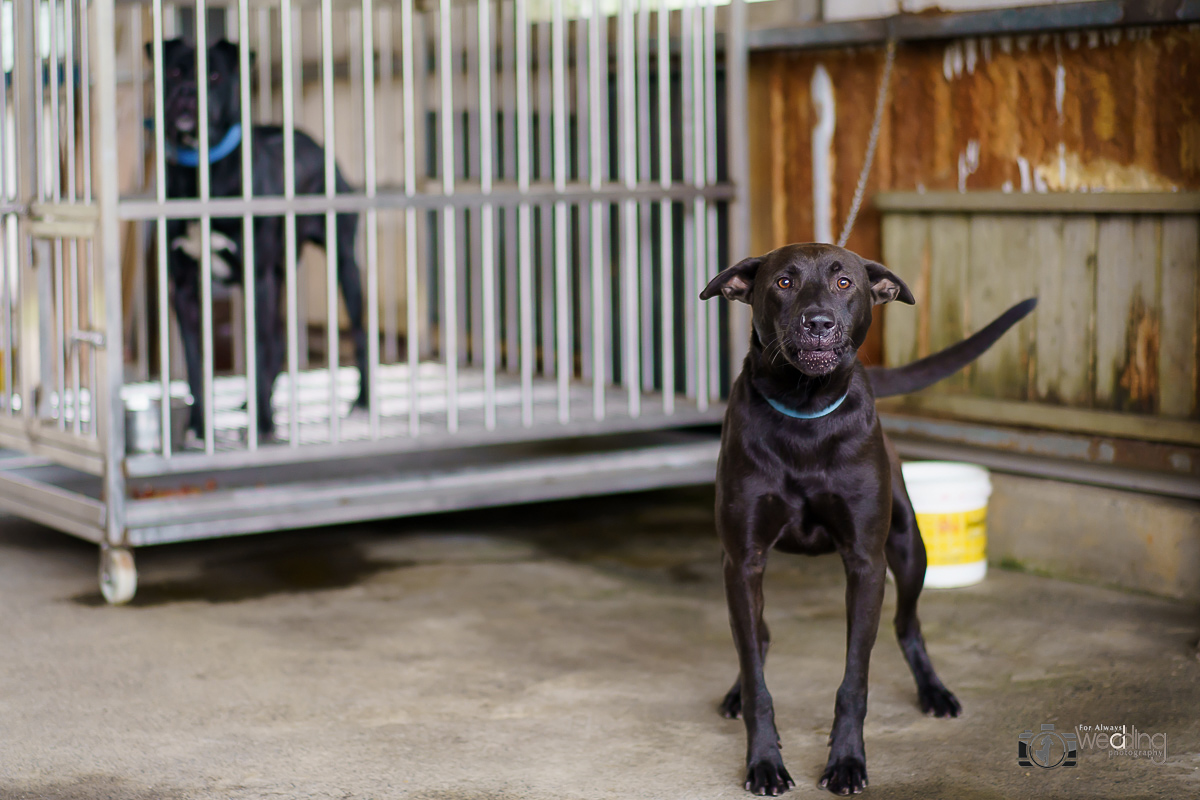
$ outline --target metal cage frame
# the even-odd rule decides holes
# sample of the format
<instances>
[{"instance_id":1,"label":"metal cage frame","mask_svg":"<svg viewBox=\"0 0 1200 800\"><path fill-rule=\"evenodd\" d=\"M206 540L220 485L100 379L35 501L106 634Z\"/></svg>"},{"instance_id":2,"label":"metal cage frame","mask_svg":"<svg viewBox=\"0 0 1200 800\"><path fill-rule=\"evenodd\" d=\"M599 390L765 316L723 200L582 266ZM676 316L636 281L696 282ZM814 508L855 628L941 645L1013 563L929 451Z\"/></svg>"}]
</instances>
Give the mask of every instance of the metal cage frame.
<instances>
[{"instance_id":1,"label":"metal cage frame","mask_svg":"<svg viewBox=\"0 0 1200 800\"><path fill-rule=\"evenodd\" d=\"M110 603L127 601L137 586L131 548L151 544L469 507L710 481L715 465L722 390L737 367L720 354L743 352L749 324L744 311L702 306L696 295L724 255L748 249L745 0L720 8L707 0L585 1L453 0L238 0L168 5L162 0L11 0L13 48L5 53L0 113L0 507L101 545L101 587ZM196 197L167 197L163 40L187 26L193 41L212 42L221 19L238 47L242 127L248 131L282 111L284 193L255 197L249 148L243 148L241 196L212 196L208 169L197 169ZM279 439L260 442L256 411L256 269L229 290L214 282L213 219L242 219L246 253L254 253L254 218L283 217L285 232L286 367L273 387ZM366 412L351 410L357 372L340 363L340 317L335 257L324 265L324 363L312 366L297 217L324 216L328 249L335 250L337 214L358 214L370 396ZM178 442L175 400L190 392L176 374L167 220L193 220L199 227L203 425L194 441ZM295 181L295 133L303 128L324 146L324 193L298 194ZM216 368L213 291L230 294L233 367ZM359 157L351 192L335 190L340 145L352 138ZM296 119L307 88L319 85L320 120ZM148 423L158 433L148 453L130 437ZM196 150L203 165L215 144L200 123ZM320 34L313 58L307 64L304 34ZM197 75L207 75L208 48L197 47ZM352 103L361 117L338 118L338 103ZM200 80L197 107L208 108L208 81ZM381 153L380 132L396 145Z\"/></svg>"}]
</instances>

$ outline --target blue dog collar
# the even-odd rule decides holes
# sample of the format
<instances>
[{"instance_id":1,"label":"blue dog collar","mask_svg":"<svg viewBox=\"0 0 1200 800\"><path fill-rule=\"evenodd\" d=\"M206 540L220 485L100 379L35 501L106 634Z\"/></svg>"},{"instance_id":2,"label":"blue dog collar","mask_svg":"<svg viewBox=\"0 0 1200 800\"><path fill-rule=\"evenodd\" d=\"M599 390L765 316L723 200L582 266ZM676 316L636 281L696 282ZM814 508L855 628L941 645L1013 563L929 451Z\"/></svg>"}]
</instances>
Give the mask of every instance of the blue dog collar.
<instances>
[{"instance_id":1,"label":"blue dog collar","mask_svg":"<svg viewBox=\"0 0 1200 800\"><path fill-rule=\"evenodd\" d=\"M808 420L824 417L836 410L847 398L849 390L847 392L823 410L811 413L802 413L789 408L772 399L764 395L764 399L777 411L789 417L797 419Z\"/></svg>"},{"instance_id":2,"label":"blue dog collar","mask_svg":"<svg viewBox=\"0 0 1200 800\"><path fill-rule=\"evenodd\" d=\"M222 160L232 153L242 142L242 128L240 124L234 124L227 132L220 142L209 148L209 164L214 164ZM199 152L195 149L185 148L180 148L167 144L167 160L175 164L187 167L198 167L200 162Z\"/></svg>"}]
</instances>

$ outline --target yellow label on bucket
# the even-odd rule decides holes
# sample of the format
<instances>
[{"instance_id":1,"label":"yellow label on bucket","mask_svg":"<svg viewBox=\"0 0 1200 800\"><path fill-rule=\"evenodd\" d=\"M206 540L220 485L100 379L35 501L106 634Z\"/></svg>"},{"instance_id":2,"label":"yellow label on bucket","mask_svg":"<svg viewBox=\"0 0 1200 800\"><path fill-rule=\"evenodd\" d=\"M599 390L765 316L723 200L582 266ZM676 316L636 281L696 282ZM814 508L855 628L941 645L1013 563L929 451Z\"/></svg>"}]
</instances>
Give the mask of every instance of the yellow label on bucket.
<instances>
[{"instance_id":1,"label":"yellow label on bucket","mask_svg":"<svg viewBox=\"0 0 1200 800\"><path fill-rule=\"evenodd\" d=\"M986 559L986 506L972 511L949 513L916 513L917 523L926 547L928 566L948 566L975 563Z\"/></svg>"}]
</instances>

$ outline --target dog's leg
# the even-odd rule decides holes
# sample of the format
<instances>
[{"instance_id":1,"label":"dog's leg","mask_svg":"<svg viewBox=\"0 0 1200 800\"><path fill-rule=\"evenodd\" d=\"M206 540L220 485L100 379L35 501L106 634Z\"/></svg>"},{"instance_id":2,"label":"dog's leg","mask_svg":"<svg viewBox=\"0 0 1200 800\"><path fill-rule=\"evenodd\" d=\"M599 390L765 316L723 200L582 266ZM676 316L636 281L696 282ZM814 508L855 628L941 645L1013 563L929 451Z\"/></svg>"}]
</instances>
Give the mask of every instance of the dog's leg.
<instances>
[{"instance_id":1,"label":"dog's leg","mask_svg":"<svg viewBox=\"0 0 1200 800\"><path fill-rule=\"evenodd\" d=\"M357 217L352 214L340 214L337 219L338 233L337 264L339 281L349 317L354 344L356 361L360 374L360 391L355 406L366 407L369 399L371 378L367 361L367 340L363 322L363 295L360 272L355 257L354 248L357 224Z\"/></svg>"},{"instance_id":2,"label":"dog's leg","mask_svg":"<svg viewBox=\"0 0 1200 800\"><path fill-rule=\"evenodd\" d=\"M957 717L961 712L961 706L955 696L942 683L936 674L927 653L917 614L917 604L923 585L926 568L926 551L918 529L914 513L898 469L893 476L893 508L892 525L886 544L887 561L895 577L897 592L897 607L894 623L897 639L916 682L921 710L927 714L938 717Z\"/></svg>"},{"instance_id":3,"label":"dog's leg","mask_svg":"<svg viewBox=\"0 0 1200 800\"><path fill-rule=\"evenodd\" d=\"M286 347L286 333L279 305L280 277L277 269L270 268L259 275L256 287L256 332L257 378L256 382L258 431L261 439L268 440L273 437L275 429L273 416L272 397L274 383L282 368Z\"/></svg>"},{"instance_id":4,"label":"dog's leg","mask_svg":"<svg viewBox=\"0 0 1200 800\"><path fill-rule=\"evenodd\" d=\"M187 257L172 251L175 268L172 272L174 286L173 303L180 330L180 338L183 345L188 382L193 401L190 409L189 428L199 437L203 437L204 405L200 317L201 305L198 282L199 278L199 268L194 262L189 266L180 262Z\"/></svg>"},{"instance_id":5,"label":"dog's leg","mask_svg":"<svg viewBox=\"0 0 1200 800\"><path fill-rule=\"evenodd\" d=\"M783 764L771 697L763 675L766 629L762 619L763 605L762 581L766 563L766 547L737 547L732 554L727 543L724 564L725 586L732 630L739 661L741 680L741 708L747 732L747 772L745 788L757 795L778 795L796 785ZM722 539L728 543L730 539L723 534Z\"/></svg>"},{"instance_id":6,"label":"dog's leg","mask_svg":"<svg viewBox=\"0 0 1200 800\"><path fill-rule=\"evenodd\" d=\"M719 708L723 716L728 719L741 719L742 711L741 693L742 687L742 677L740 672L722 701ZM761 649L761 659L764 665L770 642L770 631L764 620L760 623Z\"/></svg>"},{"instance_id":7,"label":"dog's leg","mask_svg":"<svg viewBox=\"0 0 1200 800\"><path fill-rule=\"evenodd\" d=\"M863 727L866 712L870 653L877 634L883 598L885 573L883 548L875 550L858 546L842 551L847 581L846 597L848 634L845 675L836 697L834 725L830 737L831 750L827 765L819 784L836 794L860 793L867 784Z\"/></svg>"}]
</instances>

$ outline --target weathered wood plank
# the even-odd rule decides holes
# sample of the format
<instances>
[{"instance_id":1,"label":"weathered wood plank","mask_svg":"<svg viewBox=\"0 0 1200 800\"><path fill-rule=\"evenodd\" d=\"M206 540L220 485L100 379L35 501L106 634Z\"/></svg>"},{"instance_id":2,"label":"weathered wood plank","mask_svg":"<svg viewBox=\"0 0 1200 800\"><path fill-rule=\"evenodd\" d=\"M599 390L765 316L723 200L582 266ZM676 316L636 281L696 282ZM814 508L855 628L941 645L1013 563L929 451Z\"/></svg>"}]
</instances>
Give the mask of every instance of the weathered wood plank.
<instances>
[{"instance_id":1,"label":"weathered wood plank","mask_svg":"<svg viewBox=\"0 0 1200 800\"><path fill-rule=\"evenodd\" d=\"M1200 216L1168 216L1162 220L1161 296L1161 335L1158 361L1159 413L1171 417L1200 417L1200 405L1197 401L1198 387L1197 339L1200 296Z\"/></svg>"},{"instance_id":2,"label":"weathered wood plank","mask_svg":"<svg viewBox=\"0 0 1200 800\"><path fill-rule=\"evenodd\" d=\"M927 285L922 285L921 276L928 273L930 226L929 218L924 215L898 215L886 215L883 220L883 245L884 263L908 284L917 299L916 309L897 303L887 307L884 329L884 360L887 365L902 365L918 358L917 333L921 314L926 312ZM876 307L875 314L882 310Z\"/></svg>"},{"instance_id":3,"label":"weathered wood plank","mask_svg":"<svg viewBox=\"0 0 1200 800\"><path fill-rule=\"evenodd\" d=\"M968 215L941 214L932 216L930 230L931 266L929 287L928 314L929 323L927 334L919 336L919 342L923 347L922 355L938 351L964 338L968 333L966 321L966 298L970 224ZM939 390L961 390L967 386L966 372L960 372L939 384Z\"/></svg>"},{"instance_id":4,"label":"weathered wood plank","mask_svg":"<svg viewBox=\"0 0 1200 800\"><path fill-rule=\"evenodd\" d=\"M1040 401L1089 408L1092 404L1092 373L1094 357L1093 317L1095 308L1096 256L1096 219L1088 216L1062 217L1057 240L1047 251L1038 271L1039 282L1038 291L1035 397Z\"/></svg>"},{"instance_id":5,"label":"weathered wood plank","mask_svg":"<svg viewBox=\"0 0 1200 800\"><path fill-rule=\"evenodd\" d=\"M1128 439L1179 443L1194 446L1200 445L1200 422L1193 420L1181 420L1124 412L1069 408L1028 401L1013 401L962 395L920 394L878 400L879 410L900 413L925 413L995 424L1089 433Z\"/></svg>"},{"instance_id":6,"label":"weathered wood plank","mask_svg":"<svg viewBox=\"0 0 1200 800\"><path fill-rule=\"evenodd\" d=\"M1117 216L1100 220L1097 237L1096 348L1096 406L1113 410L1153 413L1156 406L1158 381L1157 358L1159 331L1157 279L1162 220L1152 217Z\"/></svg>"},{"instance_id":7,"label":"weathered wood plank","mask_svg":"<svg viewBox=\"0 0 1200 800\"><path fill-rule=\"evenodd\" d=\"M1028 193L993 191L970 191L965 193L956 191L886 191L875 194L874 205L884 213L1003 213L1109 214L1154 213L1194 213L1200 210L1200 191L1164 192L1153 191L1071 192Z\"/></svg>"},{"instance_id":8,"label":"weathered wood plank","mask_svg":"<svg viewBox=\"0 0 1200 800\"><path fill-rule=\"evenodd\" d=\"M1043 251L1052 246L1056 235L1054 218L1019 215L976 215L971 218L968 277L968 328L978 329L992 320L1013 304L1037 292L1037 272L1044 259ZM1021 322L975 362L967 380L972 393L982 396L1015 400L1025 399L1029 396L1030 371L1034 363L1033 335L1036 328L1036 314Z\"/></svg>"}]
</instances>

